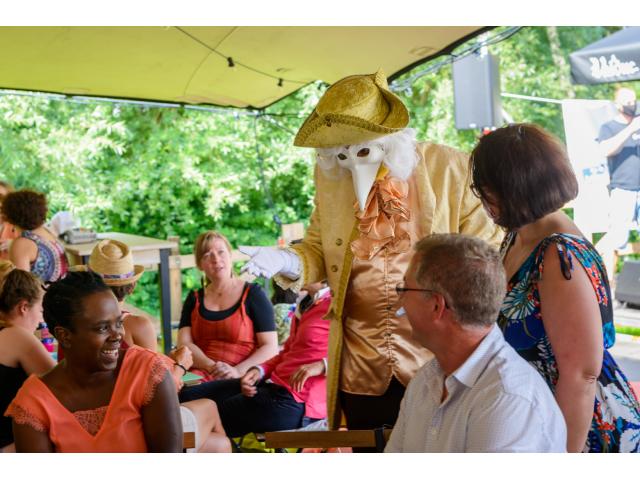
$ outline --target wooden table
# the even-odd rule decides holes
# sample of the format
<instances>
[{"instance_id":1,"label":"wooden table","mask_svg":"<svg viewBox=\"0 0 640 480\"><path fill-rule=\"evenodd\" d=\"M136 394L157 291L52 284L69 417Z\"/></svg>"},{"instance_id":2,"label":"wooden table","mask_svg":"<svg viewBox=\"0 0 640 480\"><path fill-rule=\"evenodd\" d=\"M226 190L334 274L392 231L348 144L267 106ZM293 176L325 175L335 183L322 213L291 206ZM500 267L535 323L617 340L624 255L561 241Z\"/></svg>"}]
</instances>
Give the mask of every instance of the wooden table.
<instances>
[{"instance_id":1,"label":"wooden table","mask_svg":"<svg viewBox=\"0 0 640 480\"><path fill-rule=\"evenodd\" d=\"M162 333L165 353L169 352L172 347L171 340L171 301L169 279L169 258L172 248L179 247L176 242L123 233L109 232L97 234L98 240L109 239L121 241L129 247L132 254L134 263L146 266L159 265L159 275ZM71 265L82 264L87 264L92 251L98 241L89 243L75 244L63 244Z\"/></svg>"}]
</instances>

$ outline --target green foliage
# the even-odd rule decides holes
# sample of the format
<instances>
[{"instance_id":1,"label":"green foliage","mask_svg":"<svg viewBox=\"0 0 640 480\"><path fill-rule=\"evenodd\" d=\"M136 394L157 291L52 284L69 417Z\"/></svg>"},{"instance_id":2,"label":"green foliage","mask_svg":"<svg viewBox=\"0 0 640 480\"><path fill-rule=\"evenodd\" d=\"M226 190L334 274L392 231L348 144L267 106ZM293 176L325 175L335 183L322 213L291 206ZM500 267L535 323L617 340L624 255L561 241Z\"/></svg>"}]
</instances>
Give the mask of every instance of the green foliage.
<instances>
[{"instance_id":1,"label":"green foliage","mask_svg":"<svg viewBox=\"0 0 640 480\"><path fill-rule=\"evenodd\" d=\"M248 244L273 245L280 234L272 216L277 213L283 223L307 222L313 206L313 151L292 147L293 136L324 91L324 85L309 85L263 112L212 112L179 108L150 108L123 104L91 103L51 100L44 97L0 96L0 176L20 188L29 187L48 193L51 213L68 209L86 226L101 231L116 231L162 238L175 234L181 237L181 253L190 253L196 236L206 229L216 229L228 236L233 245ZM557 99L575 96L582 98L611 98L615 85L588 87L569 85L567 65L558 65L552 54L549 31L544 27L527 27L504 42L491 46L490 51L500 57L502 90L511 93ZM453 118L453 89L450 65L420 79L413 85L411 94L401 93L411 113L411 126L417 129L420 138L471 151L479 132L455 130ZM517 121L535 122L563 137L563 129L560 105L503 98L504 109ZM610 27L557 27L557 48L566 62L568 54L616 30ZM130 301L157 315L157 274L145 273ZM183 271L184 293L200 284L198 271ZM274 205L270 207L267 190Z\"/></svg>"},{"instance_id":2,"label":"green foliage","mask_svg":"<svg viewBox=\"0 0 640 480\"><path fill-rule=\"evenodd\" d=\"M569 81L568 54L616 31L618 27L557 27L559 42L558 48L566 65L557 65L552 56L548 31L549 27L526 27L507 40L489 47L489 52L497 56L500 63L500 79L502 92L558 100L569 98L612 99L616 84L589 86L572 86ZM459 131L454 128L454 112L452 68L450 64L437 72L421 78L412 86L412 94L400 93L411 114L411 125L418 130L418 137L453 146L467 152L472 149L478 137L478 131ZM517 122L527 122L539 124L559 137L565 138L560 104L502 97L503 109ZM463 48L477 41L473 40L459 48ZM403 78L411 76L416 72L408 72ZM493 35L502 29L497 29L488 35Z\"/></svg>"},{"instance_id":3,"label":"green foliage","mask_svg":"<svg viewBox=\"0 0 640 480\"><path fill-rule=\"evenodd\" d=\"M615 328L616 333L628 335L636 337L640 337L640 328L635 327L631 326L620 325L616 325Z\"/></svg>"}]
</instances>

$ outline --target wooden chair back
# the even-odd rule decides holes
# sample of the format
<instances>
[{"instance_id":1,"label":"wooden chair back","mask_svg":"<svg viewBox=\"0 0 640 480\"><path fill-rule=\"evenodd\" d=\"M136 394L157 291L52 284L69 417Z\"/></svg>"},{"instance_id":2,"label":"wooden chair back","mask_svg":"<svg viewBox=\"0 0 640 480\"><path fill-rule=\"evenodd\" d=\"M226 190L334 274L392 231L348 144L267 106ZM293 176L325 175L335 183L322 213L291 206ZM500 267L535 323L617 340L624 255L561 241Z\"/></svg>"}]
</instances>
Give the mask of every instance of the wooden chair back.
<instances>
[{"instance_id":1,"label":"wooden chair back","mask_svg":"<svg viewBox=\"0 0 640 480\"><path fill-rule=\"evenodd\" d=\"M191 449L196 447L195 436L195 432L190 431L192 432L184 432L183 435L183 450L186 451L187 449Z\"/></svg>"},{"instance_id":2,"label":"wooden chair back","mask_svg":"<svg viewBox=\"0 0 640 480\"><path fill-rule=\"evenodd\" d=\"M385 429L380 432L383 438L382 445L377 444L379 441L376 436L377 430L341 430L319 431L292 431L270 432L265 432L265 443L267 448L320 448L324 449L346 447L361 447L365 448L369 447L382 449L390 437L392 429Z\"/></svg>"}]
</instances>

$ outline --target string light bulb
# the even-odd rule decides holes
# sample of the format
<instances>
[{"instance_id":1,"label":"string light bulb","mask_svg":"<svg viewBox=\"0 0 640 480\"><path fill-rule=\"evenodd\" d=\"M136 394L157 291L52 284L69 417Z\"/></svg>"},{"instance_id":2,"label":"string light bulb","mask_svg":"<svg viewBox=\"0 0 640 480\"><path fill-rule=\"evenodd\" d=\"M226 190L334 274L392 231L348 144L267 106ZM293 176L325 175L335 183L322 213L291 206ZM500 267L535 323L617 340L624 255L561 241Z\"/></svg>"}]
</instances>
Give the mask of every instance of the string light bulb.
<instances>
[{"instance_id":1,"label":"string light bulb","mask_svg":"<svg viewBox=\"0 0 640 480\"><path fill-rule=\"evenodd\" d=\"M282 88L283 86L283 80L281 77L278 81L278 82L277 86Z\"/></svg>"},{"instance_id":2,"label":"string light bulb","mask_svg":"<svg viewBox=\"0 0 640 480\"><path fill-rule=\"evenodd\" d=\"M228 63L228 67L230 68L234 68L235 66L235 64L231 56L227 58Z\"/></svg>"}]
</instances>

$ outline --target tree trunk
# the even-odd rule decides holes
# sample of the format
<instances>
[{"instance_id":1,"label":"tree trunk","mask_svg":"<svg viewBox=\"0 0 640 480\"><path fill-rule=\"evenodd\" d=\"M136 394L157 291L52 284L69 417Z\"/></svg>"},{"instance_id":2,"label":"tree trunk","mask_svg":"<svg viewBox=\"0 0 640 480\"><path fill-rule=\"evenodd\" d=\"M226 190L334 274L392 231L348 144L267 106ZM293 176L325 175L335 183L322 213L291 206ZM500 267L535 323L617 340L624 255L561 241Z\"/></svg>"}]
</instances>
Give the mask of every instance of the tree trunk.
<instances>
[{"instance_id":1,"label":"tree trunk","mask_svg":"<svg viewBox=\"0 0 640 480\"><path fill-rule=\"evenodd\" d=\"M567 98L571 99L575 98L575 91L570 81L570 68L561 49L561 45L557 29L555 26L550 26L545 28L549 42L552 58L555 65L558 71L558 79L559 85Z\"/></svg>"}]
</instances>

